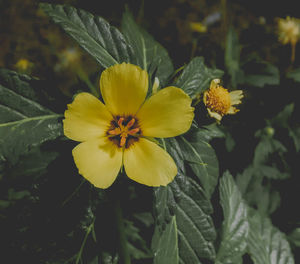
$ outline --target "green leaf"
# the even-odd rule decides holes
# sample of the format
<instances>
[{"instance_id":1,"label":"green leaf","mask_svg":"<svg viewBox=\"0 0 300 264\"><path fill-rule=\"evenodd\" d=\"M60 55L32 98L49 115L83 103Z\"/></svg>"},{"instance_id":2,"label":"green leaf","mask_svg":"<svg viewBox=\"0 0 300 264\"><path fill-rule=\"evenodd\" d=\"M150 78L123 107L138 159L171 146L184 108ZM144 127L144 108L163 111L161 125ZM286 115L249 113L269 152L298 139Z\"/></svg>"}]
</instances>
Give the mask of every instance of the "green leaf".
<instances>
[{"instance_id":1,"label":"green leaf","mask_svg":"<svg viewBox=\"0 0 300 264\"><path fill-rule=\"evenodd\" d=\"M148 249L145 241L141 236L140 234L141 232L139 228L135 226L133 222L126 220L124 220L124 227L125 233L124 231L127 241L127 245L130 256L131 255L133 259L142 259L149 258L151 257L151 253L150 249Z\"/></svg>"},{"instance_id":2,"label":"green leaf","mask_svg":"<svg viewBox=\"0 0 300 264\"><path fill-rule=\"evenodd\" d=\"M294 110L294 103L292 103L287 105L286 105L283 110L278 113L271 121L271 124L275 124L281 127L283 127L287 128L289 126L288 123L291 116Z\"/></svg>"},{"instance_id":3,"label":"green leaf","mask_svg":"<svg viewBox=\"0 0 300 264\"><path fill-rule=\"evenodd\" d=\"M65 5L54 5L46 3L40 3L40 6L48 16L50 16L54 22L58 24L72 37L93 57L97 60L100 65L106 68L115 64L125 62L130 62L134 63L134 59L132 55L132 49L126 42L124 37L119 30L112 26L105 20L101 17L95 16L86 11Z\"/></svg>"},{"instance_id":4,"label":"green leaf","mask_svg":"<svg viewBox=\"0 0 300 264\"><path fill-rule=\"evenodd\" d=\"M184 69L182 73L177 80L174 85L182 89L192 98L194 98L198 95L202 93L209 88L211 80L217 78L221 78L223 74L223 71L216 69L212 69L205 66L203 57L194 57Z\"/></svg>"},{"instance_id":5,"label":"green leaf","mask_svg":"<svg viewBox=\"0 0 300 264\"><path fill-rule=\"evenodd\" d=\"M300 127L295 127L297 128L290 128L289 132L289 136L293 139L296 151L299 152L300 148Z\"/></svg>"},{"instance_id":6,"label":"green leaf","mask_svg":"<svg viewBox=\"0 0 300 264\"><path fill-rule=\"evenodd\" d=\"M16 163L20 156L28 152L30 148L38 146L46 141L55 139L62 134L62 127L61 122L59 122L61 115L55 113L36 102L37 98L33 89L31 88L29 83L31 79L30 77L24 75L20 75L14 72L5 70L1 70L0 73L1 78L0 87L0 117L1 121L0 126L0 158L2 155L2 160L7 161L12 164Z\"/></svg>"},{"instance_id":7,"label":"green leaf","mask_svg":"<svg viewBox=\"0 0 300 264\"><path fill-rule=\"evenodd\" d=\"M245 252L247 244L247 238L249 230L249 224L247 218L247 207L245 203L242 198L241 194L232 177L229 172L225 172L223 176L220 181L220 202L223 209L224 219L222 226L222 231L220 247L219 248L216 259L216 263L234 263L239 262Z\"/></svg>"},{"instance_id":8,"label":"green leaf","mask_svg":"<svg viewBox=\"0 0 300 264\"><path fill-rule=\"evenodd\" d=\"M200 129L193 132L191 136L192 138L190 142L183 136L178 137L178 142L181 149L182 154L183 158L191 168L195 174L199 179L206 193L208 198L210 198L217 184L219 172L218 167L218 161L214 150L211 146L203 137Z\"/></svg>"},{"instance_id":9,"label":"green leaf","mask_svg":"<svg viewBox=\"0 0 300 264\"><path fill-rule=\"evenodd\" d=\"M294 70L287 73L286 77L289 78L293 79L295 82L300 82L300 68L296 68L298 69L294 69Z\"/></svg>"},{"instance_id":10,"label":"green leaf","mask_svg":"<svg viewBox=\"0 0 300 264\"><path fill-rule=\"evenodd\" d=\"M283 153L287 151L287 150L283 144L279 141L274 139L275 138L263 138L258 144L255 149L254 158L253 162L254 166L258 166L266 162L270 154L275 153Z\"/></svg>"},{"instance_id":11,"label":"green leaf","mask_svg":"<svg viewBox=\"0 0 300 264\"><path fill-rule=\"evenodd\" d=\"M205 193L198 183L198 178L192 172L188 174L186 173L183 155L178 140L174 138L165 140L167 149L176 162L178 169L178 174L173 181L166 187L155 188L155 201L154 205L156 228L156 237L161 235L166 226L175 214L176 218L178 237L179 259L181 264L201 264L203 259L208 259L213 260L215 257L214 241L216 237L216 232L210 215L213 211L212 206Z\"/></svg>"},{"instance_id":12,"label":"green leaf","mask_svg":"<svg viewBox=\"0 0 300 264\"><path fill-rule=\"evenodd\" d=\"M170 263L174 264L178 264L179 262L177 238L177 233L176 218L177 217L173 216L163 232L160 237L157 246L156 245L157 251L155 252L154 259L154 264Z\"/></svg>"},{"instance_id":13,"label":"green leaf","mask_svg":"<svg viewBox=\"0 0 300 264\"><path fill-rule=\"evenodd\" d=\"M236 88L238 84L242 82L244 73L243 72L240 68L240 47L237 34L233 27L230 27L228 31L226 39L225 56L225 65L229 74L231 77L231 82L233 87Z\"/></svg>"},{"instance_id":14,"label":"green leaf","mask_svg":"<svg viewBox=\"0 0 300 264\"><path fill-rule=\"evenodd\" d=\"M300 229L299 227L295 229L288 235L288 239L290 243L296 247L300 247Z\"/></svg>"},{"instance_id":15,"label":"green leaf","mask_svg":"<svg viewBox=\"0 0 300 264\"><path fill-rule=\"evenodd\" d=\"M151 76L154 71L156 78L157 76L159 80L163 85L173 72L173 65L171 60L166 49L159 44L154 38L136 23L131 13L127 9L123 15L122 22L122 31L128 43L133 47L134 53L136 57L137 63L140 67L146 70Z\"/></svg>"},{"instance_id":16,"label":"green leaf","mask_svg":"<svg viewBox=\"0 0 300 264\"><path fill-rule=\"evenodd\" d=\"M291 251L290 246L284 234L277 229L277 228L273 226L269 218L261 216L257 211L250 209L250 215L249 220L250 226L250 230L248 238L248 250L251 257L255 264L294 264L294 260Z\"/></svg>"},{"instance_id":17,"label":"green leaf","mask_svg":"<svg viewBox=\"0 0 300 264\"><path fill-rule=\"evenodd\" d=\"M275 211L279 207L280 203L280 196L278 192L273 190L270 183L264 183L263 178L265 176L260 169L264 166L255 167L255 168L251 166L244 170L242 174L238 174L236 180L237 185L243 197L247 202L248 205L258 208L259 212L264 215L269 215Z\"/></svg>"},{"instance_id":18,"label":"green leaf","mask_svg":"<svg viewBox=\"0 0 300 264\"><path fill-rule=\"evenodd\" d=\"M280 76L279 69L275 66L267 62L257 59L253 60L255 61L251 61L247 63L243 66L244 73L245 75L244 79L244 83L252 86L259 87L263 87L266 85L279 85L280 80Z\"/></svg>"}]
</instances>

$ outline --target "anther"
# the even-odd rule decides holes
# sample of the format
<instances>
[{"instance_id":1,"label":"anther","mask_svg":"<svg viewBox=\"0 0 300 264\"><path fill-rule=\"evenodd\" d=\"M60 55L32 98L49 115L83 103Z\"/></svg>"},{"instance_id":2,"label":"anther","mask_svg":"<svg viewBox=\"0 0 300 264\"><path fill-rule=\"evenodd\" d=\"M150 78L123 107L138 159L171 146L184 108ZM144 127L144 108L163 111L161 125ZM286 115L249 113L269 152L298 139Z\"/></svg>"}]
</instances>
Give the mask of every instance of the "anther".
<instances>
[{"instance_id":1,"label":"anther","mask_svg":"<svg viewBox=\"0 0 300 264\"><path fill-rule=\"evenodd\" d=\"M128 123L126 126L128 127L126 128L129 128L133 126L135 122L135 120L133 117Z\"/></svg>"},{"instance_id":2,"label":"anther","mask_svg":"<svg viewBox=\"0 0 300 264\"><path fill-rule=\"evenodd\" d=\"M119 127L123 127L123 123L124 119L122 116L118 121L118 123Z\"/></svg>"},{"instance_id":3,"label":"anther","mask_svg":"<svg viewBox=\"0 0 300 264\"><path fill-rule=\"evenodd\" d=\"M140 129L139 128L135 128L128 131L128 133L129 135L133 135L140 131Z\"/></svg>"}]
</instances>

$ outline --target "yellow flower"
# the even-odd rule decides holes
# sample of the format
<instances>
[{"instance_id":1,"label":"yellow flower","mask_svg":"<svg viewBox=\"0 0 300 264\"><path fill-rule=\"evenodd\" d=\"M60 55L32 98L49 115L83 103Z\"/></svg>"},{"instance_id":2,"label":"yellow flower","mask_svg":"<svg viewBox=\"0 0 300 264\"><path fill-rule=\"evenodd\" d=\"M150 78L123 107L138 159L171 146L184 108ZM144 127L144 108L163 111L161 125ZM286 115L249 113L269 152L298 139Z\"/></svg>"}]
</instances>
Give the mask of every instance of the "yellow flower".
<instances>
[{"instance_id":1,"label":"yellow flower","mask_svg":"<svg viewBox=\"0 0 300 264\"><path fill-rule=\"evenodd\" d=\"M205 25L200 22L190 22L189 25L191 30L195 32L203 33L207 32L207 28L206 25Z\"/></svg>"},{"instance_id":2,"label":"yellow flower","mask_svg":"<svg viewBox=\"0 0 300 264\"><path fill-rule=\"evenodd\" d=\"M15 65L15 67L19 72L24 73L30 73L31 70L33 66L33 63L29 61L26 59L19 59Z\"/></svg>"},{"instance_id":3,"label":"yellow flower","mask_svg":"<svg viewBox=\"0 0 300 264\"><path fill-rule=\"evenodd\" d=\"M233 106L234 105L240 104L243 97L243 93L241 90L237 90L230 92L224 88L220 84L220 79L215 79L211 81L209 90L204 92L204 103L207 108L209 115L214 118L218 121L221 121L222 117L227 114L234 114L239 111L238 109Z\"/></svg>"},{"instance_id":4,"label":"yellow flower","mask_svg":"<svg viewBox=\"0 0 300 264\"><path fill-rule=\"evenodd\" d=\"M290 43L293 45L294 45L298 42L300 35L300 20L295 18L292 18L288 16L286 19L279 18L278 21L278 26L279 40L283 45Z\"/></svg>"},{"instance_id":5,"label":"yellow flower","mask_svg":"<svg viewBox=\"0 0 300 264\"><path fill-rule=\"evenodd\" d=\"M89 93L82 93L78 94L65 112L64 127L64 134L70 139L81 142L72 151L75 163L79 170L80 174L97 187L102 188L108 188L115 180L122 166L124 166L127 176L137 182L150 186L164 186L171 182L177 173L177 167L170 155L153 141L153 137L162 138L173 137L186 132L190 128L194 115L194 110L191 106L191 99L181 89L174 87L167 87L160 90L145 101L148 88L148 76L147 72L132 64L123 63L112 66L103 71L100 80L100 89L105 104Z\"/></svg>"}]
</instances>

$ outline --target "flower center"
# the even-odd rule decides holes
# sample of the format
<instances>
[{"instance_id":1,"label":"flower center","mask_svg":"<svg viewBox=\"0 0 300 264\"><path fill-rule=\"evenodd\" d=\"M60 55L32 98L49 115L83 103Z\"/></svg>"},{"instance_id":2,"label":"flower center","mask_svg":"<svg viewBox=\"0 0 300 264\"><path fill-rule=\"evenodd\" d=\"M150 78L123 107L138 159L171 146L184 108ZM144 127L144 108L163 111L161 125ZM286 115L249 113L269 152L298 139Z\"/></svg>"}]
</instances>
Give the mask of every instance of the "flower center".
<instances>
[{"instance_id":1,"label":"flower center","mask_svg":"<svg viewBox=\"0 0 300 264\"><path fill-rule=\"evenodd\" d=\"M205 93L205 105L211 110L221 115L225 115L228 111L231 106L231 99L228 90L218 85L217 87L213 87L209 89L210 90Z\"/></svg>"},{"instance_id":2,"label":"flower center","mask_svg":"<svg viewBox=\"0 0 300 264\"><path fill-rule=\"evenodd\" d=\"M113 121L112 119L111 124L107 132L107 135L110 140L115 143L118 147L123 148L123 147L127 148L136 141L138 141L138 140L141 135L141 130L138 124L138 123L137 119L131 116L117 116Z\"/></svg>"}]
</instances>

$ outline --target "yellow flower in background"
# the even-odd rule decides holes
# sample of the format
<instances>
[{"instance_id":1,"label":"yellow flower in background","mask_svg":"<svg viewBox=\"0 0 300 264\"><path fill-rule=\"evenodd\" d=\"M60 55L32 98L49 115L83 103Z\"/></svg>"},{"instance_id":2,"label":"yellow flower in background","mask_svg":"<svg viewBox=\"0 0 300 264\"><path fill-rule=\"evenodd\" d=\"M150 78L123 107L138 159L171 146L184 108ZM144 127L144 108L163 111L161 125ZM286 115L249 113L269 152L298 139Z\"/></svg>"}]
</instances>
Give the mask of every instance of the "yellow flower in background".
<instances>
[{"instance_id":1,"label":"yellow flower in background","mask_svg":"<svg viewBox=\"0 0 300 264\"><path fill-rule=\"evenodd\" d=\"M296 47L296 45L300 37L300 19L292 18L288 16L286 19L279 18L278 21L278 28L279 40L283 45L290 43L292 48L291 53L291 62L293 63L295 59Z\"/></svg>"},{"instance_id":2,"label":"yellow flower in background","mask_svg":"<svg viewBox=\"0 0 300 264\"><path fill-rule=\"evenodd\" d=\"M145 101L148 88L148 73L139 67L131 64L123 63L112 66L103 71L100 80L100 89L105 104L89 93L82 93L78 94L65 112L64 127L64 134L70 139L81 142L72 151L73 157L80 174L97 187L102 188L108 188L115 180L122 166L124 166L127 176L136 182L150 186L164 186L173 180L177 173L176 164L168 153L153 142L153 137L162 138L173 137L189 131L194 115L194 110L191 106L191 98L177 87L167 87L160 90Z\"/></svg>"},{"instance_id":3,"label":"yellow flower in background","mask_svg":"<svg viewBox=\"0 0 300 264\"><path fill-rule=\"evenodd\" d=\"M22 58L23 59L19 59L15 65L14 65L18 72L23 73L25 73L30 74L33 67L33 63L26 59Z\"/></svg>"},{"instance_id":4,"label":"yellow flower in background","mask_svg":"<svg viewBox=\"0 0 300 264\"><path fill-rule=\"evenodd\" d=\"M195 32L203 33L207 32L207 26L200 22L190 22L189 25L191 30Z\"/></svg>"},{"instance_id":5,"label":"yellow flower in background","mask_svg":"<svg viewBox=\"0 0 300 264\"><path fill-rule=\"evenodd\" d=\"M295 18L292 18L288 16L286 19L279 18L278 21L278 26L279 40L283 45L290 43L293 45L294 45L298 42L300 35L300 20Z\"/></svg>"},{"instance_id":6,"label":"yellow flower in background","mask_svg":"<svg viewBox=\"0 0 300 264\"><path fill-rule=\"evenodd\" d=\"M226 89L220 85L220 79L215 79L211 81L209 90L205 91L203 99L204 103L207 108L209 115L214 118L218 121L221 121L222 117L227 114L234 114L239 111L234 105L240 104L243 97L243 93L241 90L237 90L230 92Z\"/></svg>"}]
</instances>

